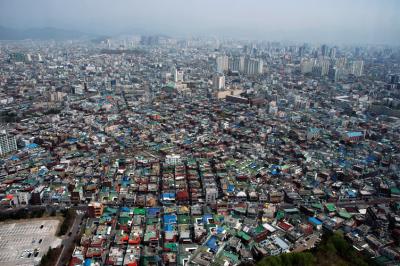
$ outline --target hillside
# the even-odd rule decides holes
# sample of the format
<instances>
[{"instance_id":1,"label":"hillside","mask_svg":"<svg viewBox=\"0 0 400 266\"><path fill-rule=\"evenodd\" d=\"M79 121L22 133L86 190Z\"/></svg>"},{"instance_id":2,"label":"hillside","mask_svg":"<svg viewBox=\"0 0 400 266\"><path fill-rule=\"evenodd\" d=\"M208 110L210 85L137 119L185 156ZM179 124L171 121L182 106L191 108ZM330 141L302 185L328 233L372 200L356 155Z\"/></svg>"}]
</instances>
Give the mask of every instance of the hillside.
<instances>
[{"instance_id":1,"label":"hillside","mask_svg":"<svg viewBox=\"0 0 400 266\"><path fill-rule=\"evenodd\" d=\"M289 253L278 256L272 256L264 258L255 265L260 266L288 266L292 265L301 266L311 266L315 265L328 266L343 266L348 265L363 266L374 265L373 261L361 255L345 240L341 234L337 233L333 234L325 234L319 246L309 251L297 253Z\"/></svg>"}]
</instances>

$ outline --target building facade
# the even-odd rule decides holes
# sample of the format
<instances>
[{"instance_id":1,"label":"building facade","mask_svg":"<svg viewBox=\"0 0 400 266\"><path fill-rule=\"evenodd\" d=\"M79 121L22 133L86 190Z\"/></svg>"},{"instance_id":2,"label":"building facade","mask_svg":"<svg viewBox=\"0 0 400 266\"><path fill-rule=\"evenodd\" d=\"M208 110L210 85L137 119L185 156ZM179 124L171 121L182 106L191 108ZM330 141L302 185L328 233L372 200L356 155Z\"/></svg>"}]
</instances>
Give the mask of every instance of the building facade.
<instances>
[{"instance_id":1,"label":"building facade","mask_svg":"<svg viewBox=\"0 0 400 266\"><path fill-rule=\"evenodd\" d=\"M17 149L17 145L15 136L12 136L8 134L5 132L1 133L0 134L0 156L4 155L13 151L16 151Z\"/></svg>"}]
</instances>

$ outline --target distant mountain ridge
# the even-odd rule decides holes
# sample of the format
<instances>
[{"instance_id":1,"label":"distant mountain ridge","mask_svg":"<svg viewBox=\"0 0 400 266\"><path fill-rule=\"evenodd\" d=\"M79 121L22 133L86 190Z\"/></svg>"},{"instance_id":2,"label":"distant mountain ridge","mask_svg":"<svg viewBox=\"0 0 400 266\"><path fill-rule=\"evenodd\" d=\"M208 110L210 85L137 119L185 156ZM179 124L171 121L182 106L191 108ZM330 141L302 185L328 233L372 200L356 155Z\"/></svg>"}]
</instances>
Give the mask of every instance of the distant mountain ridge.
<instances>
[{"instance_id":1,"label":"distant mountain ridge","mask_svg":"<svg viewBox=\"0 0 400 266\"><path fill-rule=\"evenodd\" d=\"M40 28L24 29L24 30L8 28L6 27L0 26L0 40L22 40L27 39L42 40L46 40L53 39L57 40L78 39L89 35L78 31L61 29L50 27Z\"/></svg>"}]
</instances>

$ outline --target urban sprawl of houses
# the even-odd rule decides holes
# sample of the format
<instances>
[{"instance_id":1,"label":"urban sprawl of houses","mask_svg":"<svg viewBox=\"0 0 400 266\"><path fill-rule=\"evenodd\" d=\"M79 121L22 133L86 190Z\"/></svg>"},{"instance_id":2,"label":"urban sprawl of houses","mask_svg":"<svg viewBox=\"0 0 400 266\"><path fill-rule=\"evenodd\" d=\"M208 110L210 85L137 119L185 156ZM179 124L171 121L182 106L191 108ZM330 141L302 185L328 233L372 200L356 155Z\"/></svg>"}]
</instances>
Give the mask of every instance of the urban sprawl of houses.
<instances>
[{"instance_id":1,"label":"urban sprawl of houses","mask_svg":"<svg viewBox=\"0 0 400 266\"><path fill-rule=\"evenodd\" d=\"M37 41L3 42L0 48L0 115L2 120L0 138L0 203L3 210L39 205L78 208L87 212L82 239L75 247L69 265L174 265L233 265L267 256L309 249L318 244L324 231L342 231L348 241L360 252L390 264L400 259L400 214L400 130L400 50L387 47L339 47L332 45L292 45L275 42L252 42L206 39L179 40L162 36L143 36L134 38L93 41L44 42Z\"/></svg>"}]
</instances>

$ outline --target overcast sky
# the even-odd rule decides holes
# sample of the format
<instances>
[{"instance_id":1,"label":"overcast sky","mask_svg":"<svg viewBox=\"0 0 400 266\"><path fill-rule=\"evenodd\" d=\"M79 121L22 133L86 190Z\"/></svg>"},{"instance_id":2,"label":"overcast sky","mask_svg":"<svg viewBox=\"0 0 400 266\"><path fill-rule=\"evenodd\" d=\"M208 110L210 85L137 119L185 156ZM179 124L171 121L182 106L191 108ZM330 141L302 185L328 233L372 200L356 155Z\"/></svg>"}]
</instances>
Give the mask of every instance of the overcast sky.
<instances>
[{"instance_id":1,"label":"overcast sky","mask_svg":"<svg viewBox=\"0 0 400 266\"><path fill-rule=\"evenodd\" d=\"M52 27L77 30L84 32L101 34L138 33L160 33L183 36L210 35L256 39L349 43L381 43L400 44L400 0L241 0L0 0L0 25L15 28Z\"/></svg>"}]
</instances>

